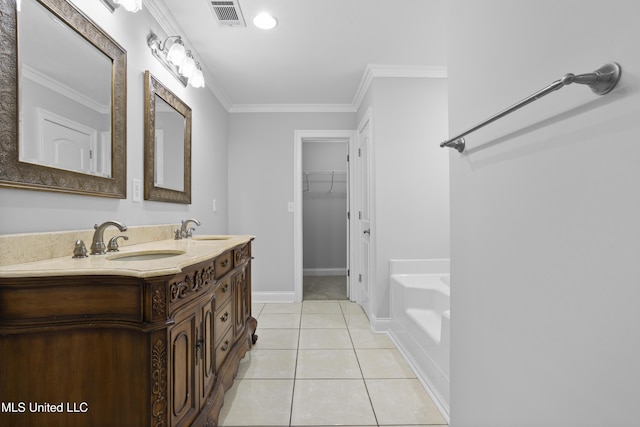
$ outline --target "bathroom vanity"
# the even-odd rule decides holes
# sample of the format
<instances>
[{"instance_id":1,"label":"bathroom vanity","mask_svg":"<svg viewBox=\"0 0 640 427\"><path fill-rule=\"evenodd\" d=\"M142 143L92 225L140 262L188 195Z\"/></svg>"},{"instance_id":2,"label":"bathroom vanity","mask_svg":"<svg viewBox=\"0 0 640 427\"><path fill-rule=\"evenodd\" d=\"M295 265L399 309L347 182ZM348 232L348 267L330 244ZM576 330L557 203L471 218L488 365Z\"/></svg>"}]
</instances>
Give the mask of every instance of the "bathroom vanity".
<instances>
[{"instance_id":1,"label":"bathroom vanity","mask_svg":"<svg viewBox=\"0 0 640 427\"><path fill-rule=\"evenodd\" d=\"M0 425L29 426L216 426L226 390L232 385L240 361L255 342L257 322L251 315L251 236L204 236L198 239L166 240L128 246L115 253L78 259L67 257L0 267Z\"/></svg>"}]
</instances>

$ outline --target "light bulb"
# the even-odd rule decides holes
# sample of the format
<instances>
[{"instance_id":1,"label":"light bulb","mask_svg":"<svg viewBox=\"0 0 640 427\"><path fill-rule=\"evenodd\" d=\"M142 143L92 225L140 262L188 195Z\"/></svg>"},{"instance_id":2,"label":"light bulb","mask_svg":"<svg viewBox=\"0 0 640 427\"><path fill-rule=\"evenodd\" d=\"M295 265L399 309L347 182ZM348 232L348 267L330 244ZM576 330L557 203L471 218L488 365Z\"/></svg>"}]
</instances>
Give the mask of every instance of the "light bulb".
<instances>
[{"instance_id":1,"label":"light bulb","mask_svg":"<svg viewBox=\"0 0 640 427\"><path fill-rule=\"evenodd\" d=\"M179 68L179 73L183 76L189 78L190 78L192 74L196 71L196 65L194 60L191 56L187 56Z\"/></svg>"},{"instance_id":2,"label":"light bulb","mask_svg":"<svg viewBox=\"0 0 640 427\"><path fill-rule=\"evenodd\" d=\"M205 86L205 83L203 74L201 70L202 69L197 68L192 74L189 79L189 83L192 87L196 88L200 88Z\"/></svg>"},{"instance_id":3,"label":"light bulb","mask_svg":"<svg viewBox=\"0 0 640 427\"><path fill-rule=\"evenodd\" d=\"M185 48L180 39L178 39L170 47L166 57L168 61L177 66L180 66L184 61L186 57L186 53Z\"/></svg>"},{"instance_id":4,"label":"light bulb","mask_svg":"<svg viewBox=\"0 0 640 427\"><path fill-rule=\"evenodd\" d=\"M120 5L124 7L127 11L135 13L142 9L142 0L114 0L115 3Z\"/></svg>"}]
</instances>

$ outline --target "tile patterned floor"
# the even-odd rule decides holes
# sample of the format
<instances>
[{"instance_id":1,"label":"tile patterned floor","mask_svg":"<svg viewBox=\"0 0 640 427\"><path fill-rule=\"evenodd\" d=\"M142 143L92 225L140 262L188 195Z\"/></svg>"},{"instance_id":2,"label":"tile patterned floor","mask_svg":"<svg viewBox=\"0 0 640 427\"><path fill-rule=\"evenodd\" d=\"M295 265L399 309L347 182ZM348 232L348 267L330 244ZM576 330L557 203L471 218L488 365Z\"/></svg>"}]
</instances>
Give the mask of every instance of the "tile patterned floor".
<instances>
[{"instance_id":1,"label":"tile patterned floor","mask_svg":"<svg viewBox=\"0 0 640 427\"><path fill-rule=\"evenodd\" d=\"M237 377L231 389L227 391L219 420L219 426L327 426L332 425L377 427L382 426L447 426L446 422L394 344L386 335L372 333L368 320L359 306L347 301L306 301L293 304L253 304L253 314L258 320L258 342L241 362Z\"/></svg>"}]
</instances>

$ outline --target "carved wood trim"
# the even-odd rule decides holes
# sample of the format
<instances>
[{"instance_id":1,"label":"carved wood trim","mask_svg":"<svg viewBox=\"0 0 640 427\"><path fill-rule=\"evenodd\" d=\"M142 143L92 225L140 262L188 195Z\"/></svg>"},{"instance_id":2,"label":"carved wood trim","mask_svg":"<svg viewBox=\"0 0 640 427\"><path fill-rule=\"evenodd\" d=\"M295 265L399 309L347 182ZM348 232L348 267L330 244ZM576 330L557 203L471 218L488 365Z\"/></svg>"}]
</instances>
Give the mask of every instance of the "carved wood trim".
<instances>
[{"instance_id":1,"label":"carved wood trim","mask_svg":"<svg viewBox=\"0 0 640 427\"><path fill-rule=\"evenodd\" d=\"M152 319L154 320L158 319L165 318L167 313L166 294L166 287L164 283L159 284L155 284L152 295Z\"/></svg>"},{"instance_id":2,"label":"carved wood trim","mask_svg":"<svg viewBox=\"0 0 640 427\"><path fill-rule=\"evenodd\" d=\"M237 266L244 262L245 261L250 257L250 250L249 252L250 247L249 245L245 245L245 246L241 248L234 251L234 265Z\"/></svg>"},{"instance_id":3,"label":"carved wood trim","mask_svg":"<svg viewBox=\"0 0 640 427\"><path fill-rule=\"evenodd\" d=\"M246 268L244 268L233 277L234 301L234 335L237 337L244 329L246 321L245 317L246 291Z\"/></svg>"},{"instance_id":4,"label":"carved wood trim","mask_svg":"<svg viewBox=\"0 0 640 427\"><path fill-rule=\"evenodd\" d=\"M246 272L243 268L242 272L234 276L234 287L238 287L242 285L246 278Z\"/></svg>"},{"instance_id":5,"label":"carved wood trim","mask_svg":"<svg viewBox=\"0 0 640 427\"><path fill-rule=\"evenodd\" d=\"M151 401L152 423L153 427L162 427L167 425L167 410L168 406L167 387L167 342L162 330L159 334L154 334L155 340L152 348L151 371L152 384L151 391Z\"/></svg>"},{"instance_id":6,"label":"carved wood trim","mask_svg":"<svg viewBox=\"0 0 640 427\"><path fill-rule=\"evenodd\" d=\"M212 263L202 268L189 273L181 280L176 282L172 282L169 286L170 296L170 303L173 303L179 300L190 297L192 293L196 293L208 286L213 282L214 274L214 269Z\"/></svg>"}]
</instances>

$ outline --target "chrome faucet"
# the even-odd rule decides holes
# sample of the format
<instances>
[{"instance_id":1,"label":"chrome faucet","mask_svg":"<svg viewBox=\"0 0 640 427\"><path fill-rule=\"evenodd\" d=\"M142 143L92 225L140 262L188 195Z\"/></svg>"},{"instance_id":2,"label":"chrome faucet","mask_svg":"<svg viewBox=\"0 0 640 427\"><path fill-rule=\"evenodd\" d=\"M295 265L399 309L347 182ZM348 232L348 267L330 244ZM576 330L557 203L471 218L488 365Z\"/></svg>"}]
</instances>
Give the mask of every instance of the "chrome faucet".
<instances>
[{"instance_id":1,"label":"chrome faucet","mask_svg":"<svg viewBox=\"0 0 640 427\"><path fill-rule=\"evenodd\" d=\"M193 231L195 231L195 228L189 228L188 225L193 222L195 225L199 226L202 224L196 219L188 219L186 220L182 220L181 225L181 230L176 230L175 235L175 240L190 238L193 236Z\"/></svg>"},{"instance_id":2,"label":"chrome faucet","mask_svg":"<svg viewBox=\"0 0 640 427\"><path fill-rule=\"evenodd\" d=\"M95 231L93 237L90 254L94 255L98 254L99 255L106 254L106 246L104 242L104 231L107 227L111 226L115 226L122 232L127 231L127 226L117 221L106 221L100 225L96 224L94 226Z\"/></svg>"}]
</instances>

